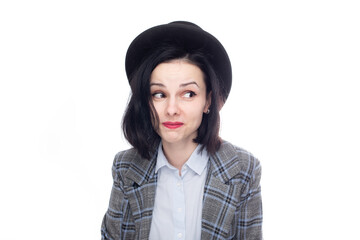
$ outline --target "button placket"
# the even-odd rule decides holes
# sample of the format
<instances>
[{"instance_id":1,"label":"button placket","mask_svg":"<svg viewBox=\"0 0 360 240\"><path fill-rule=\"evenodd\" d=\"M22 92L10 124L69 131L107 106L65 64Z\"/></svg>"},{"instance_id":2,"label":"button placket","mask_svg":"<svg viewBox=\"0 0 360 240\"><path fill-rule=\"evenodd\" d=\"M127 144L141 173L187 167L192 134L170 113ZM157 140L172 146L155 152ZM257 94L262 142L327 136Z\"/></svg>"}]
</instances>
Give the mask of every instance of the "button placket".
<instances>
[{"instance_id":1,"label":"button placket","mask_svg":"<svg viewBox=\"0 0 360 240\"><path fill-rule=\"evenodd\" d=\"M185 199L183 185L183 179L179 176L177 176L177 182L175 183L176 187L174 189L174 203L173 207L174 221L174 227L176 239L184 239L185 237Z\"/></svg>"}]
</instances>

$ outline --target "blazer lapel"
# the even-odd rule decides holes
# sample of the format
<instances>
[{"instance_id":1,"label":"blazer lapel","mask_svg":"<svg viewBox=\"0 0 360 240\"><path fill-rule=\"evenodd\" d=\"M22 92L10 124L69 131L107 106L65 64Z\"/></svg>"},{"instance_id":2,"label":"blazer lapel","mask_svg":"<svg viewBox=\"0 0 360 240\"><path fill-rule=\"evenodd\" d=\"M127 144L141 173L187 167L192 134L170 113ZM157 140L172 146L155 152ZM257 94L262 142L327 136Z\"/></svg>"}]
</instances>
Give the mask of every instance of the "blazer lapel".
<instances>
[{"instance_id":1,"label":"blazer lapel","mask_svg":"<svg viewBox=\"0 0 360 240\"><path fill-rule=\"evenodd\" d=\"M124 189L129 201L130 207L132 213L133 219L135 223L136 233L135 239L148 239L149 234L151 225L152 214L154 205L157 177L155 173L156 157L150 160L142 159L139 155L132 163L129 168L125 176L125 185Z\"/></svg>"},{"instance_id":2,"label":"blazer lapel","mask_svg":"<svg viewBox=\"0 0 360 240\"><path fill-rule=\"evenodd\" d=\"M229 236L237 206L239 201L240 189L241 188L229 181L240 172L237 162L237 155L235 149L231 144L224 142L218 152L210 157L208 173L204 189L204 194L202 216L202 239L223 239L229 237Z\"/></svg>"}]
</instances>

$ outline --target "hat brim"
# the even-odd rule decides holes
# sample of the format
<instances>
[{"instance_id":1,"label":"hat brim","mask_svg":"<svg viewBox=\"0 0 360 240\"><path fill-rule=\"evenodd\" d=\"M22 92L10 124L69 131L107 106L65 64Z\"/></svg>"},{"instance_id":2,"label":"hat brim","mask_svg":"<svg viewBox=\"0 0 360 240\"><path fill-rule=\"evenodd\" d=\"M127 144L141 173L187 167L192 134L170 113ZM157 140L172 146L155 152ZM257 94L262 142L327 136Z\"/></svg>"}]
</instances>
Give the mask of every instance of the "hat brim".
<instances>
[{"instance_id":1,"label":"hat brim","mask_svg":"<svg viewBox=\"0 0 360 240\"><path fill-rule=\"evenodd\" d=\"M130 83L133 74L143 61L145 57L149 55L156 47L160 46L164 43L173 43L180 44L190 53L199 50L205 53L218 78L223 100L225 101L230 91L232 82L232 73L230 60L226 51L222 44L212 35L194 24L189 22L179 21L153 27L143 32L135 38L129 47L126 56L125 62L126 74Z\"/></svg>"}]
</instances>

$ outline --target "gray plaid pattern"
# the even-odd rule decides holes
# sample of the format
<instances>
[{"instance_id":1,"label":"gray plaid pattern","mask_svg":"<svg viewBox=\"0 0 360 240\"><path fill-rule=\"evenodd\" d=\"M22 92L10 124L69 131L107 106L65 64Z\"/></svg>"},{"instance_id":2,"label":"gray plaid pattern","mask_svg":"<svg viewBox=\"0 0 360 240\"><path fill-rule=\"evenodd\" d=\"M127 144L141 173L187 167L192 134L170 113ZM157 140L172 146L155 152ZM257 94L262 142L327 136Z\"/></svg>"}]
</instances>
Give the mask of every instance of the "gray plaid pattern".
<instances>
[{"instance_id":1,"label":"gray plaid pattern","mask_svg":"<svg viewBox=\"0 0 360 240\"><path fill-rule=\"evenodd\" d=\"M205 183L202 216L202 240L215 239L235 239L258 240L262 239L262 208L260 182L261 168L259 161L246 151L227 142L223 142L222 146L216 154L210 156L207 178ZM104 217L101 231L103 240L138 239L148 239L154 203L157 178L155 173L156 155L149 161L142 159L133 148L116 154L112 170L114 182L107 212Z\"/></svg>"}]
</instances>

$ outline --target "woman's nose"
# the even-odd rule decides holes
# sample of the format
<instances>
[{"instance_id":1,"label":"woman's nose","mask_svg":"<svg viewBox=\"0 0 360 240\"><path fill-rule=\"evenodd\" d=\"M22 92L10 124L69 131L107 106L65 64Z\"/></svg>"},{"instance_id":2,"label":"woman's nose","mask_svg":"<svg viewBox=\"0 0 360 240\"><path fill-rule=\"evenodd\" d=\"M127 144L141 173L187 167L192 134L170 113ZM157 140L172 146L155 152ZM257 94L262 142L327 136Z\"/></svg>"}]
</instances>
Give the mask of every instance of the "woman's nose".
<instances>
[{"instance_id":1,"label":"woman's nose","mask_svg":"<svg viewBox=\"0 0 360 240\"><path fill-rule=\"evenodd\" d=\"M174 115L179 114L179 106L177 101L176 98L169 98L166 108L166 112L169 116L173 116Z\"/></svg>"}]
</instances>

